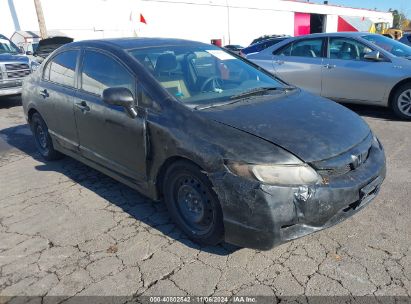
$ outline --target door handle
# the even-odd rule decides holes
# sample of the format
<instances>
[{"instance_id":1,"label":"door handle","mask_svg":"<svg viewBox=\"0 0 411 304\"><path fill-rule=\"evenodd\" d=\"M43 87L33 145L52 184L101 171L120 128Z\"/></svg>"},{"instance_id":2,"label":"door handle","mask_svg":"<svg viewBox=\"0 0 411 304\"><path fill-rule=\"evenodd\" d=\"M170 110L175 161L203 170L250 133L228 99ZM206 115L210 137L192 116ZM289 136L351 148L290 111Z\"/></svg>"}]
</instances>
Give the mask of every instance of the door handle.
<instances>
[{"instance_id":1,"label":"door handle","mask_svg":"<svg viewBox=\"0 0 411 304\"><path fill-rule=\"evenodd\" d=\"M85 101L80 101L82 102L75 103L75 106L80 109L83 113L90 111L90 108Z\"/></svg>"},{"instance_id":2,"label":"door handle","mask_svg":"<svg viewBox=\"0 0 411 304\"><path fill-rule=\"evenodd\" d=\"M284 61L282 60L276 60L275 63L279 65L285 64L284 63Z\"/></svg>"},{"instance_id":3,"label":"door handle","mask_svg":"<svg viewBox=\"0 0 411 304\"><path fill-rule=\"evenodd\" d=\"M327 64L323 66L326 67L328 69L336 68L336 65L331 64Z\"/></svg>"},{"instance_id":4,"label":"door handle","mask_svg":"<svg viewBox=\"0 0 411 304\"><path fill-rule=\"evenodd\" d=\"M40 90L40 94L44 99L49 97L49 93L48 93L47 89L45 89L41 91Z\"/></svg>"}]
</instances>

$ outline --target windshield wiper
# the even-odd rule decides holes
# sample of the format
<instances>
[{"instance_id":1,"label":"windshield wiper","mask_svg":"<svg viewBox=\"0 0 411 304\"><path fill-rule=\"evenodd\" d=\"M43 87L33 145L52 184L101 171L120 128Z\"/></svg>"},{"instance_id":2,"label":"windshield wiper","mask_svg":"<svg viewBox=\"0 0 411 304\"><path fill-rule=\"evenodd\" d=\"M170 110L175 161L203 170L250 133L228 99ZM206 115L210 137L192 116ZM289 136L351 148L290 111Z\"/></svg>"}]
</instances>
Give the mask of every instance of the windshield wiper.
<instances>
[{"instance_id":1,"label":"windshield wiper","mask_svg":"<svg viewBox=\"0 0 411 304\"><path fill-rule=\"evenodd\" d=\"M226 102L216 103L205 105L204 106L198 105L193 108L196 110L202 110L211 108L216 107L228 105L238 102L236 101L232 101L230 102Z\"/></svg>"},{"instance_id":2,"label":"windshield wiper","mask_svg":"<svg viewBox=\"0 0 411 304\"><path fill-rule=\"evenodd\" d=\"M274 91L278 90L287 91L295 89L294 87L258 87L260 88L255 88L238 94L231 96L230 99L237 99L260 94L269 91Z\"/></svg>"},{"instance_id":3,"label":"windshield wiper","mask_svg":"<svg viewBox=\"0 0 411 304\"><path fill-rule=\"evenodd\" d=\"M242 99L250 96L260 94L269 91L273 90L273 91L277 90L286 91L294 90L296 88L294 87L290 87L286 86L288 87L263 87L252 89L236 95L231 96L230 99L232 101L226 102L215 103L203 106L199 105L193 108L196 110L202 110L210 108L228 105L233 104L238 102Z\"/></svg>"}]
</instances>

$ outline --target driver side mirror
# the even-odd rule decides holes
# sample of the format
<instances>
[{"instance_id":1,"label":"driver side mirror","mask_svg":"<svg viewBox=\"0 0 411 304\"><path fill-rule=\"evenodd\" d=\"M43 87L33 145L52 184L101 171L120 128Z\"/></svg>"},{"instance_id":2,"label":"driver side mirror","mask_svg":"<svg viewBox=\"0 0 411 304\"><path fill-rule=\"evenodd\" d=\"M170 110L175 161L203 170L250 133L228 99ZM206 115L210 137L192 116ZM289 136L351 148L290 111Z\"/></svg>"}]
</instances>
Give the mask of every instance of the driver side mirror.
<instances>
[{"instance_id":1,"label":"driver side mirror","mask_svg":"<svg viewBox=\"0 0 411 304\"><path fill-rule=\"evenodd\" d=\"M130 117L133 118L137 117L137 112L134 106L134 99L133 95L129 89L128 88L120 87L114 87L112 88L108 88L103 91L102 98L105 103L110 105L114 105L123 107L127 112Z\"/></svg>"},{"instance_id":2,"label":"driver side mirror","mask_svg":"<svg viewBox=\"0 0 411 304\"><path fill-rule=\"evenodd\" d=\"M374 61L380 61L384 60L380 57L380 52L378 51L372 51L364 55L364 59Z\"/></svg>"}]
</instances>

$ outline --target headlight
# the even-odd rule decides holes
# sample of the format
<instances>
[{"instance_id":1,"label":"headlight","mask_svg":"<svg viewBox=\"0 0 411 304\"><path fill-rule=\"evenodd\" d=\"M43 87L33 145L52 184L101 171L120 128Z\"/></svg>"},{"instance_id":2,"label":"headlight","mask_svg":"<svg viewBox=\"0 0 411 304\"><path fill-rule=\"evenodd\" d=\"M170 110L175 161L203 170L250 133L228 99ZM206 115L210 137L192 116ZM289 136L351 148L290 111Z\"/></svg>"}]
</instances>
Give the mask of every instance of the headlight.
<instances>
[{"instance_id":1,"label":"headlight","mask_svg":"<svg viewBox=\"0 0 411 304\"><path fill-rule=\"evenodd\" d=\"M276 164L268 165L253 165L247 164L229 163L227 165L230 170L237 175L255 179L266 184L279 185L305 185L314 184L320 181L320 177L313 168L306 164L288 164L280 165Z\"/></svg>"},{"instance_id":2,"label":"headlight","mask_svg":"<svg viewBox=\"0 0 411 304\"><path fill-rule=\"evenodd\" d=\"M31 69L33 72L37 70L37 69L40 65L41 64L35 61L31 61Z\"/></svg>"}]
</instances>

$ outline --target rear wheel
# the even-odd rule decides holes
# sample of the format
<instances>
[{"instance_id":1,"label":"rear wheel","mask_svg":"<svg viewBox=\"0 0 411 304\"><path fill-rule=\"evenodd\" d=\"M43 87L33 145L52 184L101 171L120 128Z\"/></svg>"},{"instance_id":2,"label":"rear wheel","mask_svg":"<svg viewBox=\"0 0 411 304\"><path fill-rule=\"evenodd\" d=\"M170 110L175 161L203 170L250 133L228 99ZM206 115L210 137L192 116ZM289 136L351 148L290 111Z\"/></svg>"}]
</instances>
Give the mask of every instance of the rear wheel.
<instances>
[{"instance_id":1,"label":"rear wheel","mask_svg":"<svg viewBox=\"0 0 411 304\"><path fill-rule=\"evenodd\" d=\"M163 185L163 189L164 199L171 216L178 226L194 241L204 245L215 245L222 241L224 233L222 210L217 197L212 188L212 186L206 175L202 173L199 167L187 161L177 161L169 167L165 174Z\"/></svg>"},{"instance_id":2,"label":"rear wheel","mask_svg":"<svg viewBox=\"0 0 411 304\"><path fill-rule=\"evenodd\" d=\"M391 106L395 114L402 119L411 120L411 83L408 83L403 85L399 87L395 93L392 101Z\"/></svg>"},{"instance_id":3,"label":"rear wheel","mask_svg":"<svg viewBox=\"0 0 411 304\"><path fill-rule=\"evenodd\" d=\"M30 122L30 126L34 136L37 148L41 155L45 160L56 160L62 158L64 155L54 149L52 141L50 136L48 132L48 129L46 124L42 118L39 113L34 113L31 118Z\"/></svg>"}]
</instances>

